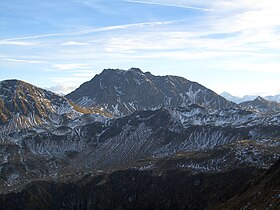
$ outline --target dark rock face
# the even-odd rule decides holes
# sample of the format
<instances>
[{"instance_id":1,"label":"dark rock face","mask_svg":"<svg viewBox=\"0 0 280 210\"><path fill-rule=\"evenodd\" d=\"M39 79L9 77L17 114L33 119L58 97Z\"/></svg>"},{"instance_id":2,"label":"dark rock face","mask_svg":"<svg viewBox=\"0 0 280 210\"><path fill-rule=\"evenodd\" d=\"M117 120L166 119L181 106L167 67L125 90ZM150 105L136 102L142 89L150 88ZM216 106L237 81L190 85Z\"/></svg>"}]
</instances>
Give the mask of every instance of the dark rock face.
<instances>
[{"instance_id":1,"label":"dark rock face","mask_svg":"<svg viewBox=\"0 0 280 210\"><path fill-rule=\"evenodd\" d=\"M233 209L231 210L240 209L244 209L245 207L248 209L280 209L280 159L270 169L253 180L249 187L243 193L239 194L232 199L227 201L222 204L217 206L215 209Z\"/></svg>"},{"instance_id":2,"label":"dark rock face","mask_svg":"<svg viewBox=\"0 0 280 210\"><path fill-rule=\"evenodd\" d=\"M88 209L206 209L210 209L215 206L226 201L245 190L248 186L248 182L252 180L262 171L249 168L247 169L239 169L222 173L214 174L205 174L191 175L189 172L176 170L168 171L135 171L131 170L119 171L91 178L87 176L80 180L72 183L36 182L30 184L22 191L18 193L13 193L1 196L0 201L4 209Z\"/></svg>"},{"instance_id":3,"label":"dark rock face","mask_svg":"<svg viewBox=\"0 0 280 210\"><path fill-rule=\"evenodd\" d=\"M129 114L137 110L151 110L166 106L186 106L190 104L199 104L209 108L220 109L233 107L237 105L228 101L214 92L195 82L192 82L184 78L175 76L155 76L148 72L144 73L139 69L133 68L127 71L123 70L105 69L101 74L97 75L91 80L83 84L77 89L66 96L68 98L82 106L94 107L98 106L102 107L117 116L121 116Z\"/></svg>"}]
</instances>

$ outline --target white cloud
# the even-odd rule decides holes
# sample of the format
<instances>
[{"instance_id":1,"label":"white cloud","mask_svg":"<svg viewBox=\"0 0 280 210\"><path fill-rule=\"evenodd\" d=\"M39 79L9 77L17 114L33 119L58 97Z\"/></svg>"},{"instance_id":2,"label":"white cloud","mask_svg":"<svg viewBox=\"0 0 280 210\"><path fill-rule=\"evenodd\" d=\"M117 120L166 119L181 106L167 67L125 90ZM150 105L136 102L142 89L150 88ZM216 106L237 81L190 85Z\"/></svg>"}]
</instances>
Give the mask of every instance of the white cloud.
<instances>
[{"instance_id":1,"label":"white cloud","mask_svg":"<svg viewBox=\"0 0 280 210\"><path fill-rule=\"evenodd\" d=\"M34 42L20 41L5 40L1 41L0 39L0 45L9 45L24 46L33 46L38 45L38 42Z\"/></svg>"},{"instance_id":2,"label":"white cloud","mask_svg":"<svg viewBox=\"0 0 280 210\"><path fill-rule=\"evenodd\" d=\"M47 89L57 93L60 93L65 94L69 93L75 89L79 87L79 85L80 85L85 82L88 81L94 77L96 73L95 71L90 69L86 69L78 70L70 69L70 70L66 72L68 73L67 76L51 78L51 83L54 84L50 87L47 87Z\"/></svg>"},{"instance_id":3,"label":"white cloud","mask_svg":"<svg viewBox=\"0 0 280 210\"><path fill-rule=\"evenodd\" d=\"M7 58L4 58L0 59L0 60L4 61L13 62L25 63L34 64L43 63L43 61L37 60L31 60L21 59Z\"/></svg>"},{"instance_id":4,"label":"white cloud","mask_svg":"<svg viewBox=\"0 0 280 210\"><path fill-rule=\"evenodd\" d=\"M50 37L73 36L77 36L89 34L98 32L102 32L114 30L129 29L127 28L138 27L151 26L160 25L164 25L171 24L178 21L179 20L174 20L176 21L165 21L145 22L139 23L127 24L119 25L103 27L89 29L72 32L66 33L60 33L44 34L32 36L20 37L12 38L1 40L0 39L0 43L2 42L4 43L13 41L18 40L38 39L41 38Z\"/></svg>"},{"instance_id":5,"label":"white cloud","mask_svg":"<svg viewBox=\"0 0 280 210\"><path fill-rule=\"evenodd\" d=\"M85 46L89 44L85 42L70 41L66 42L61 43L61 46Z\"/></svg>"},{"instance_id":6,"label":"white cloud","mask_svg":"<svg viewBox=\"0 0 280 210\"><path fill-rule=\"evenodd\" d=\"M189 19L177 21L164 21L160 20L152 22L145 22L86 29L64 33L45 34L0 40L0 44L8 44L18 46L31 46L39 43L33 41L40 39L40 51L24 51L25 55L36 55L41 58L29 58L11 59L17 52L4 52L7 56L6 60L0 59L4 61L15 62L38 63L40 59L52 64L50 71L64 70L71 75L71 82L65 81L69 87L86 80L94 75L92 68L106 68L110 66L119 67L130 64L147 66L151 70L158 67L166 68L165 64L170 66L174 65L174 69L184 66L181 70L190 69L194 67L206 69L214 69L215 64L218 70L226 74L226 71L246 72L270 73L279 74L280 64L278 60L280 52L280 1L274 0L216 0L210 1L196 0L125 0L136 6L142 4L149 4L183 8L200 10L202 15L198 16L194 15ZM235 90L240 92L245 91L246 85L241 84L241 89ZM230 89L238 88L228 83ZM253 83L252 88L261 91ZM226 90L227 82L221 91ZM49 45L41 45L45 41ZM171 74L178 74L176 70ZM19 49L19 55L23 52ZM271 90L276 88L271 86ZM159 18L167 18L162 16Z\"/></svg>"},{"instance_id":7,"label":"white cloud","mask_svg":"<svg viewBox=\"0 0 280 210\"><path fill-rule=\"evenodd\" d=\"M71 75L71 76L59 78L53 78L52 77L51 82L56 85L49 87L46 88L57 93L61 93L65 94L69 93L75 89L79 87L79 85L80 85L85 82L90 80L93 77L87 77L89 76L83 77L82 77Z\"/></svg>"},{"instance_id":8,"label":"white cloud","mask_svg":"<svg viewBox=\"0 0 280 210\"><path fill-rule=\"evenodd\" d=\"M44 88L46 89L59 94L66 94L70 92L76 88L78 87L76 86L66 86L62 84L58 84L53 86Z\"/></svg>"}]
</instances>

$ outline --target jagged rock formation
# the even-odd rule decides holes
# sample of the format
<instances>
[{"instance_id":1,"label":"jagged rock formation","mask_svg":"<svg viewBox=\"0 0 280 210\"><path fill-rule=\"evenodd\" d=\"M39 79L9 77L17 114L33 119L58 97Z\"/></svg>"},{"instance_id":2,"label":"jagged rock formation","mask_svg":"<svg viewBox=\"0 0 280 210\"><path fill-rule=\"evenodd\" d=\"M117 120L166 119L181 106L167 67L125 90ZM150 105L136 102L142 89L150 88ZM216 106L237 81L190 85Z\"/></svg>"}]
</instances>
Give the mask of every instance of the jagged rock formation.
<instances>
[{"instance_id":1,"label":"jagged rock formation","mask_svg":"<svg viewBox=\"0 0 280 210\"><path fill-rule=\"evenodd\" d=\"M81 106L94 107L98 106L101 107L117 116L121 116L126 115L138 110L152 110L168 106L186 106L190 104L199 104L208 108L219 109L230 108L237 105L228 101L214 92L195 82L192 82L184 78L176 76L155 76L148 72L143 73L140 69L132 68L127 71L115 69L105 69L101 74L97 75L91 80L83 84L76 90L65 96Z\"/></svg>"}]
</instances>

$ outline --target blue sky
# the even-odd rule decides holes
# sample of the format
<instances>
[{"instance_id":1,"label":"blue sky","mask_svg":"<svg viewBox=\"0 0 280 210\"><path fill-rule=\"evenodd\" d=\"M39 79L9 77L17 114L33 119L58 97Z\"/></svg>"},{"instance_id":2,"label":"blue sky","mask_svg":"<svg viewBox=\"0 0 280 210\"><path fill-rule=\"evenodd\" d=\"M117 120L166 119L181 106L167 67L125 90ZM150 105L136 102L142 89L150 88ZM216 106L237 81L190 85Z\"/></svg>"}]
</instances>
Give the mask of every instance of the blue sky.
<instances>
[{"instance_id":1,"label":"blue sky","mask_svg":"<svg viewBox=\"0 0 280 210\"><path fill-rule=\"evenodd\" d=\"M209 1L201 0L58 0L39 1L35 0L15 0L11 1L0 1L0 80L16 78L23 80L44 88L48 88L54 91L66 93L77 87L82 83L89 80L105 68L113 68L128 69L132 67L138 67L145 71L149 71L156 75L178 75L199 83L219 93L225 91L241 96L247 94L271 95L280 93L280 3L276 0L215 0Z\"/></svg>"}]
</instances>

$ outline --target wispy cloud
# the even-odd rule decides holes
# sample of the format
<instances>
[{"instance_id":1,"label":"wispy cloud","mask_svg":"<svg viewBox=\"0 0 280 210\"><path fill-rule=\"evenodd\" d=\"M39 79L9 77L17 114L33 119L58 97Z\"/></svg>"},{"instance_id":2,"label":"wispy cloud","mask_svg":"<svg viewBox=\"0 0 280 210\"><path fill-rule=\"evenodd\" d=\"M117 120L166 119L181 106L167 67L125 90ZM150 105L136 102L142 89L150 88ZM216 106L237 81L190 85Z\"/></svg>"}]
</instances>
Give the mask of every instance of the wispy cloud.
<instances>
[{"instance_id":1,"label":"wispy cloud","mask_svg":"<svg viewBox=\"0 0 280 210\"><path fill-rule=\"evenodd\" d=\"M211 9L203 8L201 7L189 6L185 4L179 4L174 1L148 1L132 0L125 0L125 2L134 3L144 4L157 5L163 6L176 7L188 9L191 9L203 11L211 11Z\"/></svg>"},{"instance_id":2,"label":"wispy cloud","mask_svg":"<svg viewBox=\"0 0 280 210\"><path fill-rule=\"evenodd\" d=\"M4 40L0 40L0 42L9 42L17 40L24 40L35 39L47 37L54 37L66 35L72 35L69 33L52 33L50 34L43 34L31 36L18 37L5 39Z\"/></svg>"},{"instance_id":3,"label":"wispy cloud","mask_svg":"<svg viewBox=\"0 0 280 210\"><path fill-rule=\"evenodd\" d=\"M129 29L127 28L136 27L152 26L161 25L165 25L174 23L179 21L181 20L175 20L173 21L163 21L147 22L128 24L118 25L103 27L95 28L84 30L77 31L73 32L61 33L41 34L42 35L28 36L22 37L10 38L2 40L0 40L0 44L2 41L3 43L18 40L22 40L35 39L49 37L71 36L73 36L84 35L98 32L102 32L114 30Z\"/></svg>"},{"instance_id":4,"label":"wispy cloud","mask_svg":"<svg viewBox=\"0 0 280 210\"><path fill-rule=\"evenodd\" d=\"M0 40L0 45L9 45L24 46L33 46L38 45L38 42L35 42L21 41L5 40L1 41Z\"/></svg>"},{"instance_id":5,"label":"wispy cloud","mask_svg":"<svg viewBox=\"0 0 280 210\"><path fill-rule=\"evenodd\" d=\"M61 43L61 46L85 46L89 44L85 42L72 41L69 41Z\"/></svg>"},{"instance_id":6,"label":"wispy cloud","mask_svg":"<svg viewBox=\"0 0 280 210\"><path fill-rule=\"evenodd\" d=\"M10 62L16 62L23 63L36 64L43 63L43 61L37 60L31 60L21 59L7 58L4 58L0 59L0 60Z\"/></svg>"},{"instance_id":7,"label":"wispy cloud","mask_svg":"<svg viewBox=\"0 0 280 210\"><path fill-rule=\"evenodd\" d=\"M66 72L68 73L66 77L65 76L59 77L54 77L50 79L51 81L54 85L46 88L47 89L57 93L61 93L66 94L78 87L81 84L89 80L94 77L97 72L91 69L84 69L74 68L75 66L79 67L79 66L79 64L72 64L72 65L70 70L70 66L68 66L62 69L68 68L65 70L69 70ZM80 66L81 67L87 67L86 65L84 66Z\"/></svg>"},{"instance_id":8,"label":"wispy cloud","mask_svg":"<svg viewBox=\"0 0 280 210\"><path fill-rule=\"evenodd\" d=\"M115 14L110 13L113 6L108 6L105 1L83 0L77 2L86 2L93 6L86 9L93 10L92 16L86 13L83 20L66 29L61 27L61 33L57 31L57 27L44 31L54 31L54 33L46 33L37 31L38 35L21 36L13 38L0 39L1 50L3 55L1 60L6 66L11 65L11 69L20 69L23 63L37 64L44 60L41 70L63 73L66 78L54 78L53 83L58 86L72 87L88 80L94 75L93 69L101 70L108 67L127 68L134 66L144 67L159 74L168 73L174 68L173 74L178 74L199 82L216 90L227 90L226 86L233 77L239 77L235 73L254 76L259 75L266 76L268 72L272 75L279 75L280 63L279 58L280 50L280 0L274 0L259 1L253 0L213 0L209 1L201 0L120 0L122 9L130 9L138 11L137 15L128 12L120 13L119 9ZM208 71L216 71L215 78L224 75L225 84L213 83L207 77L204 81L202 75L208 75ZM232 88L236 91L244 92L246 82L240 86L234 84L239 78L232 83ZM267 81L264 88L275 88ZM166 9L172 9L175 13L167 14ZM35 69L38 65L30 65L27 69ZM161 69L160 73L155 71L155 69ZM96 4L102 8L95 8ZM112 1L115 6L116 1Z\"/></svg>"},{"instance_id":9,"label":"wispy cloud","mask_svg":"<svg viewBox=\"0 0 280 210\"><path fill-rule=\"evenodd\" d=\"M55 85L46 88L54 92L66 94L78 87L81 84L87 81L93 77L95 75L91 75L89 78L89 75L82 76L72 75L71 76L65 77L57 77L51 78L51 82L55 84Z\"/></svg>"}]
</instances>

